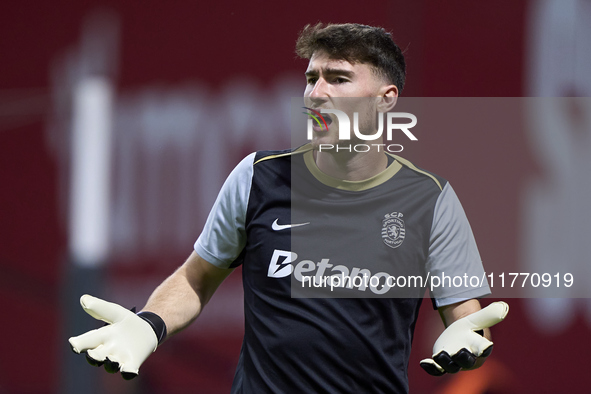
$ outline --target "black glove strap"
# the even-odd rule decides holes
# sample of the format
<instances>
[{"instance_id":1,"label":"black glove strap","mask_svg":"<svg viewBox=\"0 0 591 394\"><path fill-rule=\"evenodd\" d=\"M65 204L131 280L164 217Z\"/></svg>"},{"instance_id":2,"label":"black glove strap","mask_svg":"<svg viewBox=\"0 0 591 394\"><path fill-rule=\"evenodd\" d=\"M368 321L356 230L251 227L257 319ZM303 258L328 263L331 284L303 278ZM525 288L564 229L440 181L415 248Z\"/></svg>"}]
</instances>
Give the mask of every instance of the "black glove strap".
<instances>
[{"instance_id":1,"label":"black glove strap","mask_svg":"<svg viewBox=\"0 0 591 394\"><path fill-rule=\"evenodd\" d=\"M150 324L156 335L158 340L158 346L163 342L167 335L167 331L165 323L161 317L154 313L146 311L144 311L137 313L137 317L138 316Z\"/></svg>"}]
</instances>

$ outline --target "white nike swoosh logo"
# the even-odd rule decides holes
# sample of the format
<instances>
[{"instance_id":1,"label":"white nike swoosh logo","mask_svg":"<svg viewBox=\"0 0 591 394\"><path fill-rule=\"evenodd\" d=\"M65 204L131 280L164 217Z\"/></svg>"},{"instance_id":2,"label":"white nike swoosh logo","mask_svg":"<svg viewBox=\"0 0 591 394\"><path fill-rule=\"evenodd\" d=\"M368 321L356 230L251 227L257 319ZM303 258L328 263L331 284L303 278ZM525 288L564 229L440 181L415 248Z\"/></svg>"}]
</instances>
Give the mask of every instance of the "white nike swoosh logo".
<instances>
[{"instance_id":1,"label":"white nike swoosh logo","mask_svg":"<svg viewBox=\"0 0 591 394\"><path fill-rule=\"evenodd\" d=\"M310 224L310 222L304 223L294 224L290 224L282 225L278 224L278 219L276 219L272 224L272 228L274 231L278 231L291 228L293 227L297 227L306 225Z\"/></svg>"}]
</instances>

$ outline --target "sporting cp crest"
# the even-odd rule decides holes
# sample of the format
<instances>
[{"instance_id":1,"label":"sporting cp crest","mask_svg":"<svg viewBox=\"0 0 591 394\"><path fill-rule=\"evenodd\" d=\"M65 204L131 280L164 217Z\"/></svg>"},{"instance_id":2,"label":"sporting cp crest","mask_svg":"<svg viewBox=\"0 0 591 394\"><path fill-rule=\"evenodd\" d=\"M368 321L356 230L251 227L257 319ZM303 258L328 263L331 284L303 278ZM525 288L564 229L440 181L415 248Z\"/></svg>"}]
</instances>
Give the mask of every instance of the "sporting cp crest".
<instances>
[{"instance_id":1,"label":"sporting cp crest","mask_svg":"<svg viewBox=\"0 0 591 394\"><path fill-rule=\"evenodd\" d=\"M384 216L383 223L382 232L381 232L384 243L388 246L392 248L396 248L400 246L404 240L405 236L405 227L403 219L402 221L403 213L393 212Z\"/></svg>"}]
</instances>

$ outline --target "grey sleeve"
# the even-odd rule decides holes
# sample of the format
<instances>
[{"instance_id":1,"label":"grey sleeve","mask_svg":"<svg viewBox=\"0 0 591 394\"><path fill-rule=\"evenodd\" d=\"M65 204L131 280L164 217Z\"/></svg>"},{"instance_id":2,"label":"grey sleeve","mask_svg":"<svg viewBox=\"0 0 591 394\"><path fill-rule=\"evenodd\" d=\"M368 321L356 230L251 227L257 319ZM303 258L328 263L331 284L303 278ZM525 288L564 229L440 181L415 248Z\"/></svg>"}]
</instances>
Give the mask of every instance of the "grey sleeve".
<instances>
[{"instance_id":1,"label":"grey sleeve","mask_svg":"<svg viewBox=\"0 0 591 394\"><path fill-rule=\"evenodd\" d=\"M253 168L255 153L252 153L240 162L225 181L211 210L203 230L194 245L195 251L208 262L220 268L228 268L231 264L240 254L246 243L245 219L252 182Z\"/></svg>"},{"instance_id":2,"label":"grey sleeve","mask_svg":"<svg viewBox=\"0 0 591 394\"><path fill-rule=\"evenodd\" d=\"M477 246L468 220L461 204L451 185L447 182L436 202L430 238L429 255L426 267L430 277L429 284L436 306L439 307L474 298L483 297L491 293Z\"/></svg>"}]
</instances>

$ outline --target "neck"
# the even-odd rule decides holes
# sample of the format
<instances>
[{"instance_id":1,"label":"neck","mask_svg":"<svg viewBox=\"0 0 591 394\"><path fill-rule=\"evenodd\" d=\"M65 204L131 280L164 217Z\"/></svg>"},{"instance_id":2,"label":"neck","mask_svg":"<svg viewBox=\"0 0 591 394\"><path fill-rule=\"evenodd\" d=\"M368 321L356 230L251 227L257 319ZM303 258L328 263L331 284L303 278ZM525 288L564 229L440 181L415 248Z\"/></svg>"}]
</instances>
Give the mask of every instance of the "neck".
<instances>
[{"instance_id":1,"label":"neck","mask_svg":"<svg viewBox=\"0 0 591 394\"><path fill-rule=\"evenodd\" d=\"M335 178L350 181L361 181L366 180L378 174L386 169L388 164L386 153L375 150L370 150L369 152L357 153L343 152L333 153L314 151L314 156L316 164L321 171L326 174Z\"/></svg>"}]
</instances>

